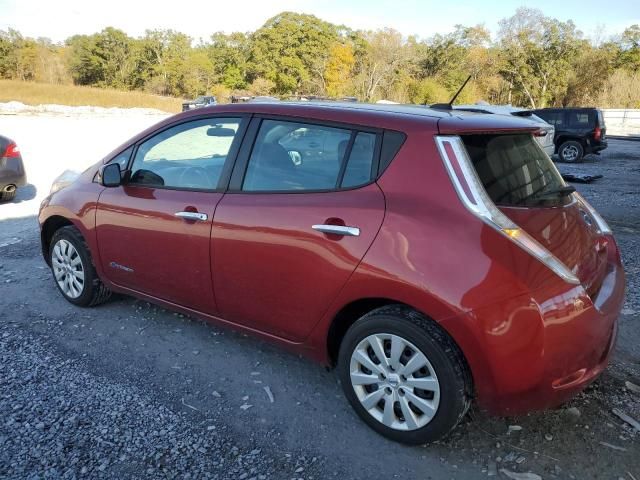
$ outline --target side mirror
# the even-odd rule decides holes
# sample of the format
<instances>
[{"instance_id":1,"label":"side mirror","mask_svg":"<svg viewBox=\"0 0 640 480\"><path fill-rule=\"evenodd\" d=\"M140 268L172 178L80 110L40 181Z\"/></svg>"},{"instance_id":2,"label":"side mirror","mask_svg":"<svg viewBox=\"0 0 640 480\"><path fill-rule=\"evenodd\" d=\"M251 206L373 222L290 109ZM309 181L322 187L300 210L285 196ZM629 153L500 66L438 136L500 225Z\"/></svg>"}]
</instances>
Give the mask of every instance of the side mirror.
<instances>
[{"instance_id":1,"label":"side mirror","mask_svg":"<svg viewBox=\"0 0 640 480\"><path fill-rule=\"evenodd\" d=\"M121 175L120 165L117 163L111 163L102 167L101 178L101 184L106 187L116 187L120 186L122 182Z\"/></svg>"}]
</instances>

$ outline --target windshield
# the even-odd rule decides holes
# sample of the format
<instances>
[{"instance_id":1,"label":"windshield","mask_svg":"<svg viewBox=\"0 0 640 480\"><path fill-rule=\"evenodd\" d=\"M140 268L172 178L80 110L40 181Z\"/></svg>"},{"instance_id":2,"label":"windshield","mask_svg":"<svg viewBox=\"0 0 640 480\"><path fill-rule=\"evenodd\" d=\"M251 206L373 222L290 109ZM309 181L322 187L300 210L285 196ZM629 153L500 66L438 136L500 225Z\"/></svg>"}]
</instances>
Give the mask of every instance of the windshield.
<instances>
[{"instance_id":1,"label":"windshield","mask_svg":"<svg viewBox=\"0 0 640 480\"><path fill-rule=\"evenodd\" d=\"M560 174L550 159L534 140L531 134L494 135L465 135L461 137L478 175L488 194L495 204L507 206L519 206L538 205L542 203L563 204L567 201L568 190Z\"/></svg>"}]
</instances>

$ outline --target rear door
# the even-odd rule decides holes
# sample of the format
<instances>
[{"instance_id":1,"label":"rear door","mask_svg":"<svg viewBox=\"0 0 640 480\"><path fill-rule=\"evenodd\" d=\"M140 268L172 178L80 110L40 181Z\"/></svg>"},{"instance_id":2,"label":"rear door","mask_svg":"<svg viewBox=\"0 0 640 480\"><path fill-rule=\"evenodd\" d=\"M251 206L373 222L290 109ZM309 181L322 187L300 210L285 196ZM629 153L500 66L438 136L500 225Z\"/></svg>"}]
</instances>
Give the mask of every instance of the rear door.
<instances>
[{"instance_id":1,"label":"rear door","mask_svg":"<svg viewBox=\"0 0 640 480\"><path fill-rule=\"evenodd\" d=\"M210 232L215 209L223 194L219 186L224 184L225 168L230 168L240 143L246 121L238 115L230 117L201 118L174 125L142 141L137 147L123 185L116 188L107 188L100 195L96 213L97 239L102 267L108 279L118 285L206 313L216 313L211 274Z\"/></svg>"},{"instance_id":2,"label":"rear door","mask_svg":"<svg viewBox=\"0 0 640 480\"><path fill-rule=\"evenodd\" d=\"M254 118L248 132L256 142L245 142L235 166L229 190L218 205L212 231L213 247L215 252L213 273L216 299L223 317L228 320L295 341L303 340L322 316L354 270L375 238L384 217L384 197L374 180L379 155L380 133L372 130L274 118Z\"/></svg>"}]
</instances>

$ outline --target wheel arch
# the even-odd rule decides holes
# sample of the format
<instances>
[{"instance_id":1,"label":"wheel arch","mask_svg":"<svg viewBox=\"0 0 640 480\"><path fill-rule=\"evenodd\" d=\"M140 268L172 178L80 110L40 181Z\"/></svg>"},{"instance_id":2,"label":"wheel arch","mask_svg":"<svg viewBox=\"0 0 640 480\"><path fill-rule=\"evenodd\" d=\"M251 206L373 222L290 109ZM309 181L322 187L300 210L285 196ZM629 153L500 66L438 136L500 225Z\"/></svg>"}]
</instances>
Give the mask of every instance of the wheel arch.
<instances>
[{"instance_id":1,"label":"wheel arch","mask_svg":"<svg viewBox=\"0 0 640 480\"><path fill-rule=\"evenodd\" d=\"M558 137L555 143L556 145L556 151L560 152L559 151L559 150L562 144L568 141L575 141L582 145L583 149L586 147L586 143L584 139L584 138L578 136L563 134Z\"/></svg>"},{"instance_id":2,"label":"wheel arch","mask_svg":"<svg viewBox=\"0 0 640 480\"><path fill-rule=\"evenodd\" d=\"M61 215L52 215L45 220L41 228L41 243L42 253L46 262L50 267L50 262L49 253L51 240L56 231L65 226L71 226L76 225L68 218Z\"/></svg>"},{"instance_id":3,"label":"wheel arch","mask_svg":"<svg viewBox=\"0 0 640 480\"><path fill-rule=\"evenodd\" d=\"M389 305L402 305L411 308L409 305L387 298L377 297L363 298L351 302L343 306L334 316L328 329L326 341L327 356L330 367L335 367L341 343L348 329L360 318L370 312L378 308Z\"/></svg>"},{"instance_id":4,"label":"wheel arch","mask_svg":"<svg viewBox=\"0 0 640 480\"><path fill-rule=\"evenodd\" d=\"M327 331L326 342L326 349L328 362L328 366L332 368L336 365L339 351L341 343L347 331L354 323L365 315L379 308L392 305L406 308L417 312L437 325L447 334L458 347L467 361L465 352L462 347L453 334L430 315L422 309L407 303L390 298L384 297L368 297L355 300L343 306L334 316Z\"/></svg>"}]
</instances>

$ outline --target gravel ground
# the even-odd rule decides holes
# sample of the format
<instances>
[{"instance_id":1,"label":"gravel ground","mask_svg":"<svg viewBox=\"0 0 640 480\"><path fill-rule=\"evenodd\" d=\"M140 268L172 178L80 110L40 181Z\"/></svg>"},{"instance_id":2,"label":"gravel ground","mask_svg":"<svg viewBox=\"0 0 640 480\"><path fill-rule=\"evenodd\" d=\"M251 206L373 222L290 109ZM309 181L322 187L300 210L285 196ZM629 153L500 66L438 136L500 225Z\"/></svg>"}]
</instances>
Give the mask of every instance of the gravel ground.
<instances>
[{"instance_id":1,"label":"gravel ground","mask_svg":"<svg viewBox=\"0 0 640 480\"><path fill-rule=\"evenodd\" d=\"M560 165L563 170L603 173L606 177L591 185L576 185L613 226L623 253L629 288L612 365L597 383L561 409L510 418L490 418L474 409L459 428L444 441L425 447L407 447L390 442L373 433L351 411L332 372L256 339L216 327L128 297L118 297L97 309L78 309L62 300L40 255L36 220L37 200L48 188L46 181L65 168L51 162L43 145L75 127L90 162L110 149L102 137L109 128L121 136L135 124L153 123L151 119L80 119L65 117L0 117L0 131L20 141L33 185L19 194L16 203L0 206L0 478L218 478L222 479L361 478L515 478L511 472L534 473L544 478L640 479L640 433L611 413L614 408L640 420L640 395L625 388L625 380L640 385L640 278L640 142L611 141L609 149L577 166ZM83 160L73 151L70 162L80 166Z\"/></svg>"}]
</instances>

